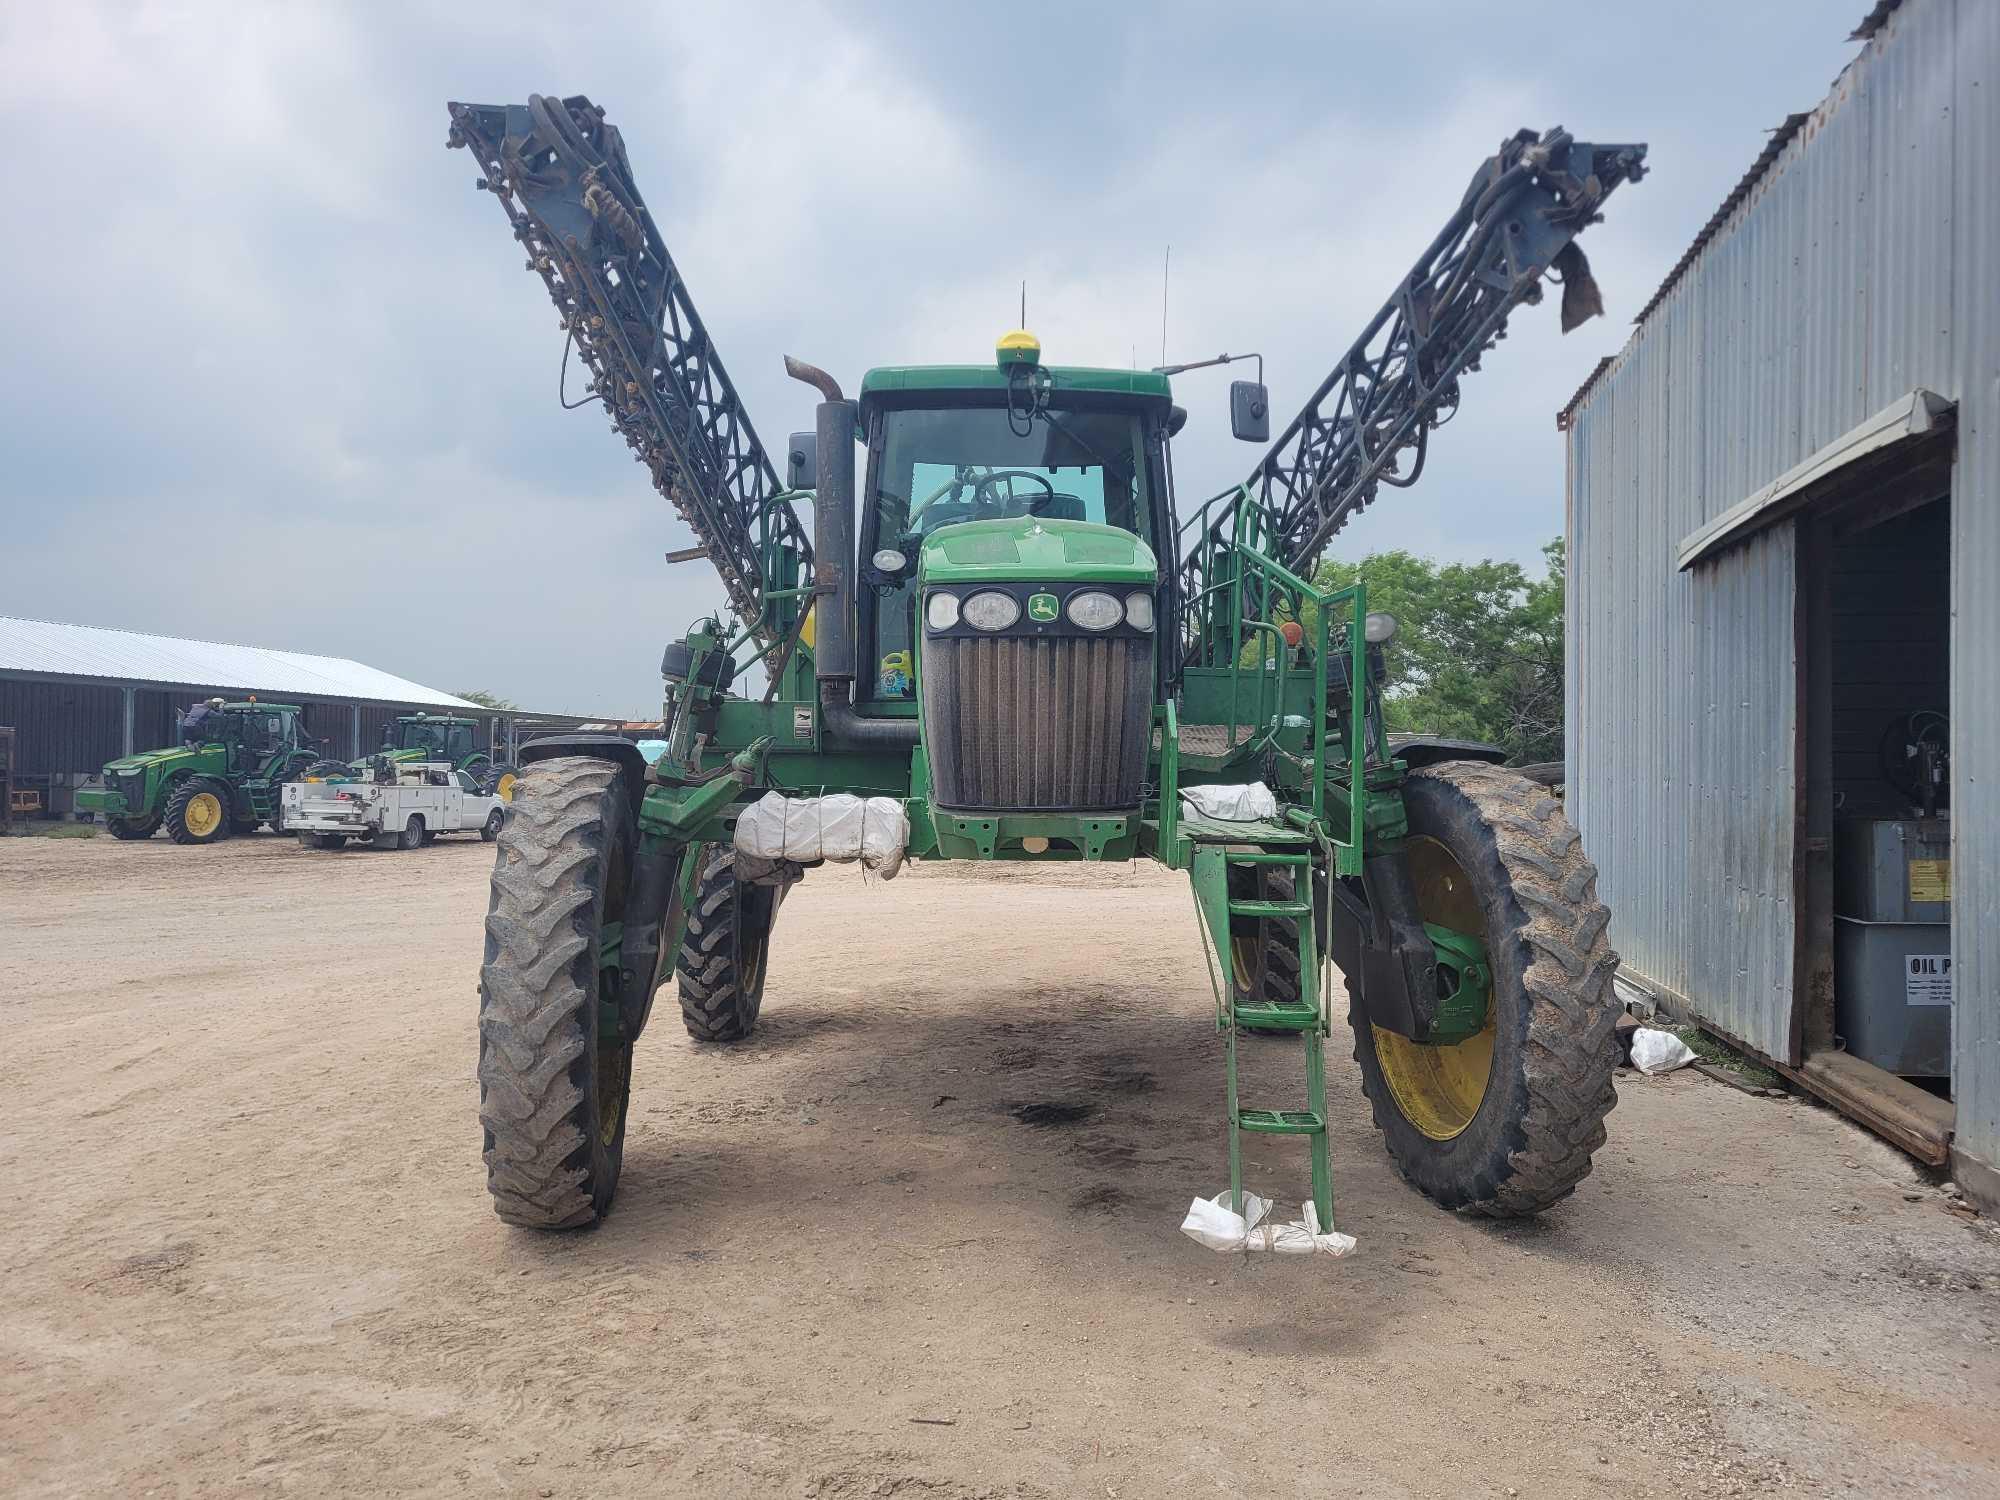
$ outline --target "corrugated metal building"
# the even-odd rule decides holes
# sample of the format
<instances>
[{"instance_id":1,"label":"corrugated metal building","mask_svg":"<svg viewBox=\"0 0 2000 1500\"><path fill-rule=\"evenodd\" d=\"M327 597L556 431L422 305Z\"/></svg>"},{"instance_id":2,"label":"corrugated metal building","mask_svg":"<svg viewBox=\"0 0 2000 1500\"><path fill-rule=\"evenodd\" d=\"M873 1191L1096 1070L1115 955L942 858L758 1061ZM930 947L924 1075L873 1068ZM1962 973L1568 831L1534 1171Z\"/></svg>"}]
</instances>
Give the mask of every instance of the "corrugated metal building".
<instances>
[{"instance_id":1,"label":"corrugated metal building","mask_svg":"<svg viewBox=\"0 0 2000 1500\"><path fill-rule=\"evenodd\" d=\"M505 736L508 725L474 703L349 660L262 648L195 641L101 628L0 617L0 724L15 728L13 782L44 791L43 806L54 813L68 812L72 790L120 755L171 745L175 740L177 711L212 695L239 699L247 694L303 706L305 731L347 759L380 744L386 727L398 714L420 711L468 714L489 719L488 732Z\"/></svg>"},{"instance_id":2,"label":"corrugated metal building","mask_svg":"<svg viewBox=\"0 0 2000 1500\"><path fill-rule=\"evenodd\" d=\"M1921 1156L1953 1159L1969 1192L2000 1201L2000 735L2000 197L2000 5L1987 0L1884 0L1855 32L1862 49L1816 109L1787 119L1646 308L1622 353L1603 363L1558 419L1568 441L1569 630L1567 726L1570 805L1601 872L1627 977L1672 1008L1695 1015ZM1916 791L1900 784L1933 760L1949 749L1936 859L1903 859L1887 893L1949 920L1886 989L1860 940L1901 939L1858 915L1852 842L1871 821L1922 826ZM1939 1063L1902 1065L1901 1029L1934 1028Z\"/></svg>"}]
</instances>

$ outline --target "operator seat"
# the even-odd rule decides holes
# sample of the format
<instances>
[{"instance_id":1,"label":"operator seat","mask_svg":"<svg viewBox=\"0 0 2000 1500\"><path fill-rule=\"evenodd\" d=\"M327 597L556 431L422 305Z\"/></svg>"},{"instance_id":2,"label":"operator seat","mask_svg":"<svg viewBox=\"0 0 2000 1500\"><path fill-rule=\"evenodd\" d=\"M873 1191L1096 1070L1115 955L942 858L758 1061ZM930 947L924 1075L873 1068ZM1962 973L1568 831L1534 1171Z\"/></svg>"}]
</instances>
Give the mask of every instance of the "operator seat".
<instances>
[{"instance_id":1,"label":"operator seat","mask_svg":"<svg viewBox=\"0 0 2000 1500\"><path fill-rule=\"evenodd\" d=\"M1056 492L1038 508L1033 513L1045 519L1081 521L1087 519L1084 501L1079 496L1064 492Z\"/></svg>"}]
</instances>

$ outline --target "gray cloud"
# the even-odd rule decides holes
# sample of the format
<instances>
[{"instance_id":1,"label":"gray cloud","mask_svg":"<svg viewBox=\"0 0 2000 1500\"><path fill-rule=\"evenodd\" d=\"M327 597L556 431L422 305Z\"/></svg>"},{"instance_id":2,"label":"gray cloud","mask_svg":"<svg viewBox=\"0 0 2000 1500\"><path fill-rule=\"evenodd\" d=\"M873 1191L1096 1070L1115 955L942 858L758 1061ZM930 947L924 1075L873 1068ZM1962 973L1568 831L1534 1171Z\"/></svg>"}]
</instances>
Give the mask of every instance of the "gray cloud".
<instances>
[{"instance_id":1,"label":"gray cloud","mask_svg":"<svg viewBox=\"0 0 2000 1500\"><path fill-rule=\"evenodd\" d=\"M1648 140L1655 172L1586 237L1612 316L1562 340L1547 309L1523 314L1436 449L1423 487L1385 501L1339 539L1346 552L1403 545L1452 557L1533 556L1561 526L1562 452L1551 415L1626 324L1782 115L1813 103L1849 56L1843 14L1821 4L1596 7L1535 23L1443 0L1423 6L1266 8L1253 23L1214 7L749 6L565 13L556 8L13 7L0 12L0 121L13 141L0 399L8 541L0 556L0 611L346 655L444 688L487 687L539 708L638 714L654 702L658 645L721 597L698 564L666 570L659 554L689 539L596 413L555 408L561 334L464 154L443 151L446 97L506 103L530 92L589 92L624 130L641 183L768 445L809 421L810 394L783 378L778 356L797 352L854 381L869 364L982 357L1029 281L1030 321L1055 362L1157 361L1161 250L1173 244L1170 357L1261 348L1281 414L1304 398L1455 202L1473 165L1510 129L1561 122L1588 138ZM1233 483L1256 456L1226 437L1223 376L1188 376L1178 472L1190 496ZM392 562L374 567L332 525L376 522L397 539Z\"/></svg>"}]
</instances>

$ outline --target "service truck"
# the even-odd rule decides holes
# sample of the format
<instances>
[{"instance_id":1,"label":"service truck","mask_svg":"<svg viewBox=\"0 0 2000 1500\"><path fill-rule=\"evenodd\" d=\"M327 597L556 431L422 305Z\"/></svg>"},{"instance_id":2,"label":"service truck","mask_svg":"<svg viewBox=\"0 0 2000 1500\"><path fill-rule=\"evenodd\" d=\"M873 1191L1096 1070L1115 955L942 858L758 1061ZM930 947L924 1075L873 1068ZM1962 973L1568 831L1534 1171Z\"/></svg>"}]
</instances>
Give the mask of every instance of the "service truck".
<instances>
[{"instance_id":1,"label":"service truck","mask_svg":"<svg viewBox=\"0 0 2000 1500\"><path fill-rule=\"evenodd\" d=\"M284 827L309 848L338 849L352 839L365 839L378 848L413 849L433 842L439 834L477 831L488 843L497 838L505 817L502 798L484 791L474 775L447 762L399 762L380 755L370 768L368 780L293 782L284 787Z\"/></svg>"}]
</instances>

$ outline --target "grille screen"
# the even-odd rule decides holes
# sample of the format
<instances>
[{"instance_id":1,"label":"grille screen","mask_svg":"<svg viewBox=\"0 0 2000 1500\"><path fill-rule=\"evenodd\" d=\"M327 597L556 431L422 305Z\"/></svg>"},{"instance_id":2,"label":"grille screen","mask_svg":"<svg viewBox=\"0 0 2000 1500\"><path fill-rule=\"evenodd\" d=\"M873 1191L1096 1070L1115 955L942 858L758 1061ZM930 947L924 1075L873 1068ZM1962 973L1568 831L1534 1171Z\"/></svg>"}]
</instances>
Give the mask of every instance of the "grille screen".
<instances>
[{"instance_id":1,"label":"grille screen","mask_svg":"<svg viewBox=\"0 0 2000 1500\"><path fill-rule=\"evenodd\" d=\"M1146 775L1151 701L1150 640L1138 638L961 636L926 640L922 660L925 730L936 798L941 806L961 810L1114 812L1138 808Z\"/></svg>"}]
</instances>

